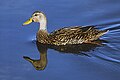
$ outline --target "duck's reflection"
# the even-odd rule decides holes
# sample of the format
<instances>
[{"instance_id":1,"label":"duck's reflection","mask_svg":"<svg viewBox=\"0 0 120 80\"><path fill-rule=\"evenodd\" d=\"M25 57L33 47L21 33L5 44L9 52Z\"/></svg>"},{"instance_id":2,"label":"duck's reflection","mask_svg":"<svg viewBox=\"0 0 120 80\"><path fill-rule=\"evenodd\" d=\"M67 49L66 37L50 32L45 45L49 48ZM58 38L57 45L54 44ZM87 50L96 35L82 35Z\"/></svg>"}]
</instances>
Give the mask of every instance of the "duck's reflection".
<instances>
[{"instance_id":1,"label":"duck's reflection","mask_svg":"<svg viewBox=\"0 0 120 80\"><path fill-rule=\"evenodd\" d=\"M32 59L29 57L23 56L23 58L31 63L32 63L32 64L36 70L44 70L47 64L47 48L48 50L47 45L39 44L41 43L36 42L37 47L40 54L40 59L36 60Z\"/></svg>"},{"instance_id":2,"label":"duck's reflection","mask_svg":"<svg viewBox=\"0 0 120 80\"><path fill-rule=\"evenodd\" d=\"M24 56L23 57L23 58L31 63L32 63L32 64L36 70L44 70L46 68L48 60L47 59L47 50L48 48L56 50L63 53L67 53L70 54L68 53L77 54L83 54L83 52L88 52L95 49L97 47L101 46L103 42L106 42L103 40L98 40L94 42L100 45L92 44L88 44L74 45L59 46L47 45L41 44L38 42L36 42L37 47L40 54L40 59L34 60L36 59L31 59L30 57ZM85 53L84 55L86 55Z\"/></svg>"}]
</instances>

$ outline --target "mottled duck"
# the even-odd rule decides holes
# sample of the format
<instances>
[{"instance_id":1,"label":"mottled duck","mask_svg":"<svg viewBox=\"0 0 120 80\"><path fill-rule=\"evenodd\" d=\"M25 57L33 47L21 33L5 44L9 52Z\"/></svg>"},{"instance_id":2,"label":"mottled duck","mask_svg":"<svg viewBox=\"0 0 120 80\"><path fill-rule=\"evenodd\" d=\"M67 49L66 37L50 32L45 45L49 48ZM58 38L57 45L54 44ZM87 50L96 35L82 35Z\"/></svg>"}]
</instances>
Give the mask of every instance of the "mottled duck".
<instances>
[{"instance_id":1,"label":"mottled duck","mask_svg":"<svg viewBox=\"0 0 120 80\"><path fill-rule=\"evenodd\" d=\"M57 45L57 46L62 45L66 45L79 44L86 43L97 44L94 41L98 39L101 36L108 32L110 30L99 30L97 29L93 26L78 26L68 27L62 28L58 30L56 30L50 33L48 33L47 28L47 19L44 13L40 11L35 11L32 15L32 17L24 23L23 24L23 25L27 25L33 22L37 22L40 23L40 26L36 36L38 42L43 43L41 44L53 45Z\"/></svg>"}]
</instances>

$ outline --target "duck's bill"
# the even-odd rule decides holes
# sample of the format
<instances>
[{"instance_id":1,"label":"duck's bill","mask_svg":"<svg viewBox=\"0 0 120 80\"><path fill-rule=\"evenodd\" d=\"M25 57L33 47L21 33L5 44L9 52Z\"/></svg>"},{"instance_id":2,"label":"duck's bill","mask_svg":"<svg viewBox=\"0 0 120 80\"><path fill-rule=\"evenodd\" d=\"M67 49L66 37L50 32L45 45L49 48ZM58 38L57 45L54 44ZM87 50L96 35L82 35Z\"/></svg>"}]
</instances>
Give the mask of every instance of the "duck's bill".
<instances>
[{"instance_id":1,"label":"duck's bill","mask_svg":"<svg viewBox=\"0 0 120 80\"><path fill-rule=\"evenodd\" d=\"M26 56L23 56L24 59L32 63L33 63L33 60L30 58Z\"/></svg>"},{"instance_id":2,"label":"duck's bill","mask_svg":"<svg viewBox=\"0 0 120 80\"><path fill-rule=\"evenodd\" d=\"M28 19L25 23L24 21L23 26L26 25L27 25L33 22L31 17L30 19Z\"/></svg>"}]
</instances>

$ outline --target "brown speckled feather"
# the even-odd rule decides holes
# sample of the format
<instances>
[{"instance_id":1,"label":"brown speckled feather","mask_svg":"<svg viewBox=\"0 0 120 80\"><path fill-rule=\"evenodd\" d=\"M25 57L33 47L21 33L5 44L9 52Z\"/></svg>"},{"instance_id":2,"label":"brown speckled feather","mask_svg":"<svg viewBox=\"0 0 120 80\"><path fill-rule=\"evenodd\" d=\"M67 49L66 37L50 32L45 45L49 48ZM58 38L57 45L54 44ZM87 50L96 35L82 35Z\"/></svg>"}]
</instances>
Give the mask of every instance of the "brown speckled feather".
<instances>
[{"instance_id":1,"label":"brown speckled feather","mask_svg":"<svg viewBox=\"0 0 120 80\"><path fill-rule=\"evenodd\" d=\"M77 44L86 43L90 41L96 40L97 39L101 36L106 32L107 32L107 30L103 30L102 32L102 30L100 31L94 28L93 26L81 27L77 26L79 27L73 27L63 28L55 31L49 34L49 39L51 40L52 44L56 45L60 45L73 44Z\"/></svg>"},{"instance_id":2,"label":"brown speckled feather","mask_svg":"<svg viewBox=\"0 0 120 80\"><path fill-rule=\"evenodd\" d=\"M37 37L37 41L44 44L49 44L50 42L48 38L48 32L45 30L40 30L37 32L37 36L35 37Z\"/></svg>"},{"instance_id":3,"label":"brown speckled feather","mask_svg":"<svg viewBox=\"0 0 120 80\"><path fill-rule=\"evenodd\" d=\"M79 27L73 27L63 28L55 31L49 34L48 33L46 30L39 30L37 34L37 38L38 42L45 44L58 45L74 44L77 44L88 43L92 41L96 40L101 36L107 32L107 30L99 30L93 27L94 26L81 27L77 26Z\"/></svg>"}]
</instances>

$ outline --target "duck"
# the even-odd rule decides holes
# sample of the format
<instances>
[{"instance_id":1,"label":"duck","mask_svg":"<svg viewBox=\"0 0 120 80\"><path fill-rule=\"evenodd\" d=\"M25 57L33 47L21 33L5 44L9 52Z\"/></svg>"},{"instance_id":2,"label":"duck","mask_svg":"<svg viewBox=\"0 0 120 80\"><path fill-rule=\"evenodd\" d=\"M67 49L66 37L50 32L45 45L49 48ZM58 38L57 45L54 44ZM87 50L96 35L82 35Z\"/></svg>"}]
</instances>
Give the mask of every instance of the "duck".
<instances>
[{"instance_id":1,"label":"duck","mask_svg":"<svg viewBox=\"0 0 120 80\"><path fill-rule=\"evenodd\" d=\"M105 34L110 30L100 30L96 28L94 27L96 26L74 26L66 27L56 30L52 31L54 32L48 33L47 28L47 19L45 13L41 11L35 11L29 19L23 23L23 26L27 25L33 22L35 22L39 23L39 27L38 31L36 35L36 40L41 43L43 44L52 45L60 46L61 45L73 45L86 43L89 44L89 43L92 44L98 44L94 42L94 41L98 39L103 35Z\"/></svg>"}]
</instances>

